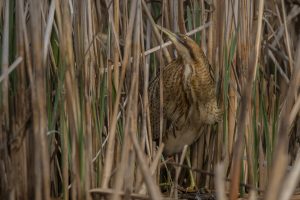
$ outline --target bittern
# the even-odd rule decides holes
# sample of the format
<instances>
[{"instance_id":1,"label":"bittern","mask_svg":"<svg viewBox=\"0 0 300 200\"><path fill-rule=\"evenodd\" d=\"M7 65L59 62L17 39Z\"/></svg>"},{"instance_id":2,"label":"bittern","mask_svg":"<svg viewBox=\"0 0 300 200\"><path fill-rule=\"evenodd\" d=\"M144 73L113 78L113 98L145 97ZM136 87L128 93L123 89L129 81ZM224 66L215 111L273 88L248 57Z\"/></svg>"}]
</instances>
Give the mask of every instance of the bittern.
<instances>
[{"instance_id":1,"label":"bittern","mask_svg":"<svg viewBox=\"0 0 300 200\"><path fill-rule=\"evenodd\" d=\"M200 135L200 128L206 124L213 124L221 119L222 112L217 103L216 89L216 85L213 72L207 58L199 45L189 37L183 34L177 33L176 34L162 27L158 27L172 42L177 52L177 58L162 68L163 96L163 126L162 141L165 145L164 151L164 155L171 155L182 152L184 145L190 145L197 140ZM150 117L153 136L153 140L158 140L160 135L160 75L158 74L155 79L151 82L149 87L150 109Z\"/></svg>"}]
</instances>

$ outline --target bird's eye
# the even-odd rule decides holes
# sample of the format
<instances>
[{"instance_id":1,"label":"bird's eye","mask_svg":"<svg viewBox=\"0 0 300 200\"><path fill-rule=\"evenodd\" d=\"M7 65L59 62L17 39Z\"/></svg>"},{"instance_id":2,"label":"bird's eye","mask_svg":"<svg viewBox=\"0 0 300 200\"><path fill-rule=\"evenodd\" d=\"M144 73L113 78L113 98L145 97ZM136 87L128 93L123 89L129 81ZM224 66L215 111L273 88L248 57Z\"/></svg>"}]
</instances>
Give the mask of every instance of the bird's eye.
<instances>
[{"instance_id":1,"label":"bird's eye","mask_svg":"<svg viewBox=\"0 0 300 200\"><path fill-rule=\"evenodd\" d=\"M185 41L187 38L185 35L184 37L183 37Z\"/></svg>"}]
</instances>

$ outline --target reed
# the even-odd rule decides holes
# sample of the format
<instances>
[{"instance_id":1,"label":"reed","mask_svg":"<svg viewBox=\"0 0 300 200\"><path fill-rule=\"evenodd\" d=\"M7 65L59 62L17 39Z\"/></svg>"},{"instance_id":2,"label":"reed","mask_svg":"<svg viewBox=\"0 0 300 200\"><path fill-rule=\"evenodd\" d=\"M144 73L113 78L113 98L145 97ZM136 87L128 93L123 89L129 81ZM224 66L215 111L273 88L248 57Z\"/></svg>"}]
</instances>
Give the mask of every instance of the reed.
<instances>
[{"instance_id":1,"label":"reed","mask_svg":"<svg viewBox=\"0 0 300 200\"><path fill-rule=\"evenodd\" d=\"M188 168L192 169L198 188L208 188L219 199L296 199L299 194L299 146L300 120L299 116L300 102L300 34L299 30L300 10L298 1L242 0L174 0L140 1L128 0L50 1L30 0L1 0L0 5L0 110L0 199L167 199L194 198L196 194L185 194L179 188L188 184ZM163 144L159 141L158 148L152 141L149 113L148 84L162 67L176 57L174 50L165 40L154 24L159 24L175 32L191 33L191 37L203 48L215 72L219 102L224 111L223 121L216 125L203 127L201 137L189 150L185 149L184 154L191 156L191 167L182 158L175 163L162 155Z\"/></svg>"}]
</instances>

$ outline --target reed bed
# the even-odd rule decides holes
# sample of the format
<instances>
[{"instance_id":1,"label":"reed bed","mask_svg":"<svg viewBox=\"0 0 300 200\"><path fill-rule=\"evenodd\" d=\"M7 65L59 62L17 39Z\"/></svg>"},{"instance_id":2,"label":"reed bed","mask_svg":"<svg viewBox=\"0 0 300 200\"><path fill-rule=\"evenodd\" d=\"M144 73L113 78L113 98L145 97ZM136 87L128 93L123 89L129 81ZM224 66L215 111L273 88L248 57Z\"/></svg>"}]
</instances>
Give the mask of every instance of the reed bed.
<instances>
[{"instance_id":1,"label":"reed bed","mask_svg":"<svg viewBox=\"0 0 300 200\"><path fill-rule=\"evenodd\" d=\"M300 101L300 3L293 0L148 0L71 0L67 1L49 0L0 0L0 86L0 199L89 199L193 199L197 198L236 199L300 199L299 189L300 159L299 155L300 137L300 119L299 115ZM202 47L215 71L218 97L224 111L223 120L219 124L203 128L203 133L197 142L182 153L191 157L191 163L186 163L183 158L172 161L162 155L163 145L152 142L149 113L148 84L161 69L176 56L173 49L154 25L159 24L175 32L187 33ZM192 169L198 188L207 188L203 193L188 194L178 189L188 185L188 169Z\"/></svg>"}]
</instances>

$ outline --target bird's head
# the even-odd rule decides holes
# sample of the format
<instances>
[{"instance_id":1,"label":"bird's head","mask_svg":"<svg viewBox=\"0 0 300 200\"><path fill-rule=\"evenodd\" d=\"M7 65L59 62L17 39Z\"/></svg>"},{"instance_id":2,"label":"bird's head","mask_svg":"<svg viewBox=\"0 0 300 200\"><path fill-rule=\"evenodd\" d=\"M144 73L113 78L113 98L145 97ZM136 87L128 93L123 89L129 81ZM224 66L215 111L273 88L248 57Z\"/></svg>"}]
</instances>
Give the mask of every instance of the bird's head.
<instances>
[{"instance_id":1,"label":"bird's head","mask_svg":"<svg viewBox=\"0 0 300 200\"><path fill-rule=\"evenodd\" d=\"M203 57L203 52L197 43L189 37L183 34L179 33L174 33L167 29L163 27L159 26L157 26L163 33L167 35L167 36L171 41L174 45L176 49L178 54L183 60L186 64L192 64L196 62Z\"/></svg>"}]
</instances>

